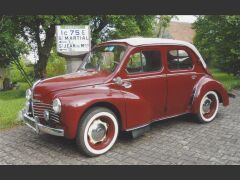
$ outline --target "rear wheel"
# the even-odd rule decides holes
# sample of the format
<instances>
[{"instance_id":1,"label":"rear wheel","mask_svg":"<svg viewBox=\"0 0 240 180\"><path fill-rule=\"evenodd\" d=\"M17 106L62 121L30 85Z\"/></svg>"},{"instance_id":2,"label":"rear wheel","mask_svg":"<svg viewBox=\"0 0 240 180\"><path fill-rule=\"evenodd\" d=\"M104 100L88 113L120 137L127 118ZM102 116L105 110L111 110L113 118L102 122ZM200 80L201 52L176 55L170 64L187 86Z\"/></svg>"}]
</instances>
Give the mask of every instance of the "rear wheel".
<instances>
[{"instance_id":1,"label":"rear wheel","mask_svg":"<svg viewBox=\"0 0 240 180\"><path fill-rule=\"evenodd\" d=\"M97 156L103 154L109 150L113 146L116 141L118 135L119 129L118 122L116 117L114 113L110 110L106 108L100 107L95 107L97 108L93 108L86 112L82 119L80 120L76 142L80 150L85 154L89 156Z\"/></svg>"},{"instance_id":2,"label":"rear wheel","mask_svg":"<svg viewBox=\"0 0 240 180\"><path fill-rule=\"evenodd\" d=\"M198 111L197 117L198 121L202 123L207 123L213 121L217 114L219 106L219 99L217 93L213 91L209 91L202 97L199 108L199 113Z\"/></svg>"}]
</instances>

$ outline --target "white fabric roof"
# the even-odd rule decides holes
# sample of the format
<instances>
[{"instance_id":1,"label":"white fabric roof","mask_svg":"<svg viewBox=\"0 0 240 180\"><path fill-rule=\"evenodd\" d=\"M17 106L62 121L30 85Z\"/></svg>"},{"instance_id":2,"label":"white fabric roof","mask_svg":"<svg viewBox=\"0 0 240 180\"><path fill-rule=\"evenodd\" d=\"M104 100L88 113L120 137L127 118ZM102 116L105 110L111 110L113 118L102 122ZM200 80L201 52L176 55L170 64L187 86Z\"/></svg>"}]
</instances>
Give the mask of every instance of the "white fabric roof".
<instances>
[{"instance_id":1,"label":"white fabric roof","mask_svg":"<svg viewBox=\"0 0 240 180\"><path fill-rule=\"evenodd\" d=\"M120 39L108 41L109 42L124 42L132 46L153 45L151 44L168 45L180 45L188 47L194 51L199 58L202 63L205 69L207 67L206 64L201 55L194 45L185 41L175 40L171 39L153 38L148 38L136 37L138 38L134 38Z\"/></svg>"}]
</instances>

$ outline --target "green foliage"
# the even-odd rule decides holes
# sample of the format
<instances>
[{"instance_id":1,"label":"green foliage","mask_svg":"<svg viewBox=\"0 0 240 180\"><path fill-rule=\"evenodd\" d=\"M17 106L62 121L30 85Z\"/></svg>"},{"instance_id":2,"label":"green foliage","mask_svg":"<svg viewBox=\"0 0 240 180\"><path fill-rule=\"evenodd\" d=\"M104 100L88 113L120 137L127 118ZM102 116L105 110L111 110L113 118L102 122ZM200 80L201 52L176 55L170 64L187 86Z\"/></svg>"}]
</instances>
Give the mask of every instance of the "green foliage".
<instances>
[{"instance_id":1,"label":"green foliage","mask_svg":"<svg viewBox=\"0 0 240 180\"><path fill-rule=\"evenodd\" d=\"M172 19L177 16L173 15L159 15L161 16L156 16L155 31L156 37L165 38L170 38L168 37L164 37L166 36L165 31L167 27L168 27L171 20Z\"/></svg>"},{"instance_id":2,"label":"green foliage","mask_svg":"<svg viewBox=\"0 0 240 180\"><path fill-rule=\"evenodd\" d=\"M92 35L92 44L94 45L100 42L105 41L110 39L127 38L133 36L152 36L153 34L153 30L154 20L155 16L147 15L105 15L103 16L92 16L90 23Z\"/></svg>"},{"instance_id":3,"label":"green foliage","mask_svg":"<svg viewBox=\"0 0 240 180\"><path fill-rule=\"evenodd\" d=\"M65 73L65 69L66 63L65 58L58 56L56 52L52 52L54 53L51 53L47 67L47 77L51 77L63 74ZM7 69L7 71L6 76L10 78L12 82L26 82L25 78L22 75L15 64L11 64ZM26 64L22 58L20 61L20 63L21 65L28 76L29 77L34 77L34 65L32 64Z\"/></svg>"},{"instance_id":4,"label":"green foliage","mask_svg":"<svg viewBox=\"0 0 240 180\"><path fill-rule=\"evenodd\" d=\"M16 16L14 21L17 26L17 31L20 36L30 45L32 50L37 52L38 56L38 61L34 68L35 68L35 78L44 78L45 76L49 76L46 71L48 60L51 51L54 44L55 25L86 25L90 24L92 36L92 46L99 42L117 38L125 38L131 36L151 36L153 33L153 24L154 16L145 16L133 15L129 16L123 15L114 15L92 16L76 16L68 15L70 16L50 15L38 15L36 16Z\"/></svg>"},{"instance_id":5,"label":"green foliage","mask_svg":"<svg viewBox=\"0 0 240 180\"><path fill-rule=\"evenodd\" d=\"M54 52L56 51L52 52L49 58L49 60L47 66L47 77L51 77L63 74L65 74L66 70L65 71L66 63L65 58L58 56L56 52Z\"/></svg>"},{"instance_id":6,"label":"green foliage","mask_svg":"<svg viewBox=\"0 0 240 180\"><path fill-rule=\"evenodd\" d=\"M42 48L46 47L47 43L46 42L47 36L46 38L42 38L41 39L40 34L44 34L48 36L49 31L52 27L55 33L55 25L60 25L69 24L71 25L88 24L90 19L90 16L72 15L36 15L34 16L16 16L15 18L15 22L18 26L18 31L21 36L22 37L29 43L34 43L38 48Z\"/></svg>"},{"instance_id":7,"label":"green foliage","mask_svg":"<svg viewBox=\"0 0 240 180\"><path fill-rule=\"evenodd\" d=\"M14 63L12 64L8 67L8 76L11 80L13 82L26 82L26 80L22 75L16 65ZM28 76L29 77L32 79L34 79L31 77L34 77L34 73L33 64L26 64L22 58L20 61L20 63L21 65L24 70Z\"/></svg>"},{"instance_id":8,"label":"green foliage","mask_svg":"<svg viewBox=\"0 0 240 180\"><path fill-rule=\"evenodd\" d=\"M37 56L38 56L38 60L34 67L35 78L37 79L41 79L46 77L47 75L46 68L48 63L48 59L53 46L54 46L55 38L55 26L58 25L70 24L71 25L88 24L90 16L76 16L68 15L70 16L52 15L37 15L33 16L16 16L14 20L17 25L17 31L20 36L30 45L32 51L36 52Z\"/></svg>"},{"instance_id":9,"label":"green foliage","mask_svg":"<svg viewBox=\"0 0 240 180\"><path fill-rule=\"evenodd\" d=\"M194 39L194 43L198 48L208 64L218 68L226 72L231 73L235 75L240 75L240 15L234 16L199 16L197 20L194 24L194 27L196 31L196 35Z\"/></svg>"},{"instance_id":10,"label":"green foliage","mask_svg":"<svg viewBox=\"0 0 240 180\"><path fill-rule=\"evenodd\" d=\"M10 64L13 60L17 60L19 59L21 54L26 52L27 51L26 46L23 41L21 41L17 35L16 25L13 20L13 17L7 16L2 16L4 15L0 16L0 61L0 67L5 67Z\"/></svg>"},{"instance_id":11,"label":"green foliage","mask_svg":"<svg viewBox=\"0 0 240 180\"><path fill-rule=\"evenodd\" d=\"M129 62L127 66L131 68L141 68L142 64L141 63L141 53L136 53L132 55Z\"/></svg>"},{"instance_id":12,"label":"green foliage","mask_svg":"<svg viewBox=\"0 0 240 180\"><path fill-rule=\"evenodd\" d=\"M215 79L221 82L227 90L228 91L230 91L236 88L240 88L240 78L233 76L233 74L230 74L219 71L221 70L215 69L210 69L210 71Z\"/></svg>"},{"instance_id":13,"label":"green foliage","mask_svg":"<svg viewBox=\"0 0 240 180\"><path fill-rule=\"evenodd\" d=\"M0 105L1 109L0 114L0 130L5 128L9 128L14 126L18 124L20 124L20 122L18 119L18 114L24 105L25 101L25 92L27 88L29 88L27 83L20 83L20 85L19 89L16 89L8 91L1 91L0 94Z\"/></svg>"}]
</instances>

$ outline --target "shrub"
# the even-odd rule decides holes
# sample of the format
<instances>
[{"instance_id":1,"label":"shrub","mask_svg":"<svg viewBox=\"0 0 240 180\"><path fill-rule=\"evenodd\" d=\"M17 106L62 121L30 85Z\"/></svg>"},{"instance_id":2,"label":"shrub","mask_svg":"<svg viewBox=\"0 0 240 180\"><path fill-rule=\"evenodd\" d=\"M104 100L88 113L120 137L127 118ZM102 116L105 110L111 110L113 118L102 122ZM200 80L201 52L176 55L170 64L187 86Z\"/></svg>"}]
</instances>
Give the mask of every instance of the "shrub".
<instances>
[{"instance_id":1,"label":"shrub","mask_svg":"<svg viewBox=\"0 0 240 180\"><path fill-rule=\"evenodd\" d=\"M50 57L48 61L47 68L47 77L51 77L63 74L65 74L66 65L65 58L58 56L56 52L52 52Z\"/></svg>"}]
</instances>

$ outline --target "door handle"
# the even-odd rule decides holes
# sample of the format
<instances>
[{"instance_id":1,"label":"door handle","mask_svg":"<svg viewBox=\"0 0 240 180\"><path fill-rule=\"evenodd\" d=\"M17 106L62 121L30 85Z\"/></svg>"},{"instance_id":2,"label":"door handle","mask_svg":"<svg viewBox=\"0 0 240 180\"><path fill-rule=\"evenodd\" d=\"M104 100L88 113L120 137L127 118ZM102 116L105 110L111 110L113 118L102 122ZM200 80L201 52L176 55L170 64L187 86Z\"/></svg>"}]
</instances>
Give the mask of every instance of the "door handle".
<instances>
[{"instance_id":1,"label":"door handle","mask_svg":"<svg viewBox=\"0 0 240 180\"><path fill-rule=\"evenodd\" d=\"M122 86L126 88L131 88L132 86L131 82L127 81L123 81Z\"/></svg>"},{"instance_id":2,"label":"door handle","mask_svg":"<svg viewBox=\"0 0 240 180\"><path fill-rule=\"evenodd\" d=\"M197 78L197 74L196 76L195 74L191 76L192 79L196 79Z\"/></svg>"}]
</instances>

